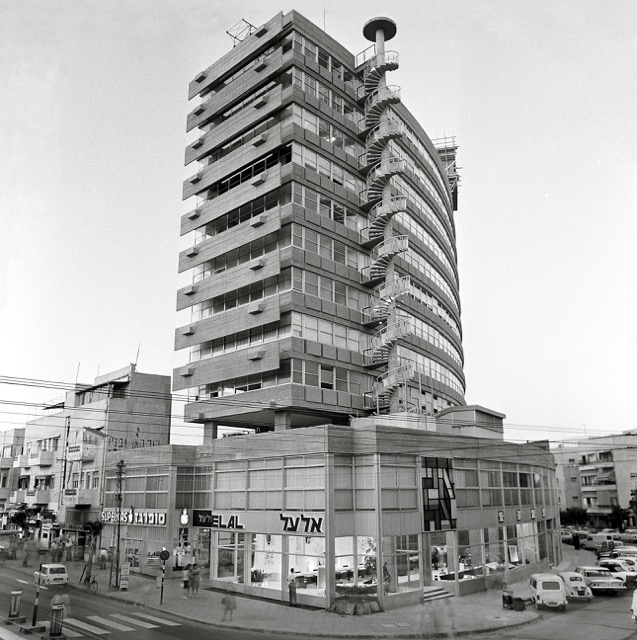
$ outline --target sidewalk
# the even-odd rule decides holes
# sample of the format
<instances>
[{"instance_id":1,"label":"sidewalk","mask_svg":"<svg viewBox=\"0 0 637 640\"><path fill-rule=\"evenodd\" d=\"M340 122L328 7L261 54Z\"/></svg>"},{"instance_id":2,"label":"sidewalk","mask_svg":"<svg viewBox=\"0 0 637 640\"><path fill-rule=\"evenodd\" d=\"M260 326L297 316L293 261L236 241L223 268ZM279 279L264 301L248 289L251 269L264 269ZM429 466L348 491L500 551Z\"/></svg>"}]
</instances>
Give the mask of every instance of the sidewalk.
<instances>
[{"instance_id":1,"label":"sidewalk","mask_svg":"<svg viewBox=\"0 0 637 640\"><path fill-rule=\"evenodd\" d=\"M184 599L179 580L165 580L163 605L159 605L160 593L155 580L131 573L128 591L118 591L108 587L109 571L93 568L100 582L98 596L105 596L135 605L140 605L189 620L213 626L295 635L368 638L373 637L430 638L490 631L529 623L538 617L536 610L529 607L522 612L502 608L502 592L498 590L457 598L451 598L363 616L340 615L323 610L303 608L292 608L284 604L237 595L237 609L232 622L222 622L223 608L221 601L223 593L202 588L198 598ZM591 564L591 552L564 549L564 562L554 570L567 570L579 564ZM79 582L84 562L67 563L71 588L81 588ZM515 597L528 598L527 581L510 585ZM21 560L6 561L6 567L33 575L34 567L24 568Z\"/></svg>"}]
</instances>

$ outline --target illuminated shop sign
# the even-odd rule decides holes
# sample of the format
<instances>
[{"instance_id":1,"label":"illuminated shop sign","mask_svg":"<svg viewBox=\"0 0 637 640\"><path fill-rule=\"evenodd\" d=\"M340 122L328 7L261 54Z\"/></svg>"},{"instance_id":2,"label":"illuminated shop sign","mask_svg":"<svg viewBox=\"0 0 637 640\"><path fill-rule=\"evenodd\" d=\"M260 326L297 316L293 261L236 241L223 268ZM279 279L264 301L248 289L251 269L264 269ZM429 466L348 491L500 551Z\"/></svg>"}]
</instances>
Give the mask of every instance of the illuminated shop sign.
<instances>
[{"instance_id":1,"label":"illuminated shop sign","mask_svg":"<svg viewBox=\"0 0 637 640\"><path fill-rule=\"evenodd\" d=\"M272 530L275 525L274 521L265 522L262 516L256 521L253 514L248 513L236 514L215 513L209 510L193 510L192 524L196 527L205 527L213 529L231 529L244 530L246 526L245 517L250 530L261 530L265 525L267 530ZM280 512L278 521L282 523L281 530L285 532L312 533L317 534L323 533L323 517L317 517L301 514L287 515Z\"/></svg>"},{"instance_id":2,"label":"illuminated shop sign","mask_svg":"<svg viewBox=\"0 0 637 640\"><path fill-rule=\"evenodd\" d=\"M213 528L216 529L244 529L244 525L239 521L239 514L231 515L226 518L223 514L216 514L206 510L193 510L193 526Z\"/></svg>"},{"instance_id":3,"label":"illuminated shop sign","mask_svg":"<svg viewBox=\"0 0 637 640\"><path fill-rule=\"evenodd\" d=\"M154 511L137 511L131 509L127 511L122 510L119 519L120 523L125 524L133 524L152 525L165 526L167 520L165 511L158 512ZM101 518L103 523L117 523L118 519L118 510L103 510Z\"/></svg>"},{"instance_id":4,"label":"illuminated shop sign","mask_svg":"<svg viewBox=\"0 0 637 640\"><path fill-rule=\"evenodd\" d=\"M315 517L302 515L288 516L281 514L280 519L284 522L283 531L288 532L320 533L322 533L323 519L322 517L315 518Z\"/></svg>"}]
</instances>

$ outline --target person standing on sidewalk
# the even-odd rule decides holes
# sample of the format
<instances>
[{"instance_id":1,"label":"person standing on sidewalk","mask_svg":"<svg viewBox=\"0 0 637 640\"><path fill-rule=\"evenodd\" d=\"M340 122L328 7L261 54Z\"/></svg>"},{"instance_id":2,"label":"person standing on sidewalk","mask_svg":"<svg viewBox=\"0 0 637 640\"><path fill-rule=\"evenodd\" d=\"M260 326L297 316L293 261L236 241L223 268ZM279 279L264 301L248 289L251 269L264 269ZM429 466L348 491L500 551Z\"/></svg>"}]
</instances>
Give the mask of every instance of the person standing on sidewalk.
<instances>
[{"instance_id":1,"label":"person standing on sidewalk","mask_svg":"<svg viewBox=\"0 0 637 640\"><path fill-rule=\"evenodd\" d=\"M182 575L182 584L184 591L185 596L181 596L185 599L188 599L190 596L190 584L191 566L189 563L184 569Z\"/></svg>"},{"instance_id":2,"label":"person standing on sidewalk","mask_svg":"<svg viewBox=\"0 0 637 640\"><path fill-rule=\"evenodd\" d=\"M291 567L287 582L288 583L289 599L289 606L296 607L297 603L297 589L296 578L294 574L294 569Z\"/></svg>"},{"instance_id":3,"label":"person standing on sidewalk","mask_svg":"<svg viewBox=\"0 0 637 640\"><path fill-rule=\"evenodd\" d=\"M200 570L198 564L194 562L191 569L190 574L190 585L191 597L195 598L199 597L200 577Z\"/></svg>"}]
</instances>

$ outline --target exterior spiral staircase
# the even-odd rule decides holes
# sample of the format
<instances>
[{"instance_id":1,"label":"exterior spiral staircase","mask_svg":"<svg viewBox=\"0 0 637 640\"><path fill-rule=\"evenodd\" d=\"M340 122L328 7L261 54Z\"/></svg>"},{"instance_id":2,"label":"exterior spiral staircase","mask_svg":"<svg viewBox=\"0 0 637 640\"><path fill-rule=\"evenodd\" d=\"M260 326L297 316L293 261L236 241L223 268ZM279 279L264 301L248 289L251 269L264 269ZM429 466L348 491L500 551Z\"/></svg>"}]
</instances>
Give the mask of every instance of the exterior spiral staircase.
<instances>
[{"instance_id":1,"label":"exterior spiral staircase","mask_svg":"<svg viewBox=\"0 0 637 640\"><path fill-rule=\"evenodd\" d=\"M396 304L397 299L411 290L409 277L396 277L393 262L395 257L408 249L408 236L394 235L391 223L393 216L407 208L407 198L396 191L390 181L393 177L405 172L406 162L389 144L405 135L403 126L392 111L392 106L400 102L400 87L386 84L385 73L398 69L399 57L397 51L385 51L384 43L395 35L395 23L388 18L377 18L368 22L363 31L366 38L376 43L374 53L362 67L363 88L365 93L364 108L364 129L360 134L365 135L366 147L359 163L366 176L366 190L361 193L361 205L369 211L369 225L361 234L361 244L367 249L371 249L370 262L361 272L361 283L374 289L373 303L363 313L363 323L369 327L375 327L376 332L371 339L371 347L363 353L365 367L387 368L374 380L371 391L366 394L366 408L377 412L401 411L398 389L405 386L414 375L414 363L401 363L397 354L397 343L413 332L411 321L401 316ZM407 405L405 396L401 406Z\"/></svg>"}]
</instances>

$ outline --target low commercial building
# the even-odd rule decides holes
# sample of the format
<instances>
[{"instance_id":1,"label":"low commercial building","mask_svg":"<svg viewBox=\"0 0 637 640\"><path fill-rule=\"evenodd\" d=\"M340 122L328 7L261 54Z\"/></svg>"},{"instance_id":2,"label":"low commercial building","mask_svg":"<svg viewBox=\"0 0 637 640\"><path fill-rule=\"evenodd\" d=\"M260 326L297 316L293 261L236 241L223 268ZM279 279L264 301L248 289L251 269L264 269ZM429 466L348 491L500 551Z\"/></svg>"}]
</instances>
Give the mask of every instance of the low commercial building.
<instances>
[{"instance_id":1,"label":"low commercial building","mask_svg":"<svg viewBox=\"0 0 637 640\"><path fill-rule=\"evenodd\" d=\"M203 582L214 587L280 601L287 599L287 576L295 570L299 603L329 608L341 594L374 594L385 609L422 601L424 586L436 584L458 595L494 588L560 562L560 541L555 532L559 524L553 459L547 442L518 445L502 440L502 416L480 407L463 407L434 417L380 416L353 420L350 426L325 425L295 430L217 439L198 447L174 446L109 454L103 537L112 545L121 547L122 560L130 562L131 570L152 574L160 570L159 554L164 548L171 552L166 574L177 576L184 565L196 561L203 566ZM125 462L125 473L118 487L116 457Z\"/></svg>"}]
</instances>

